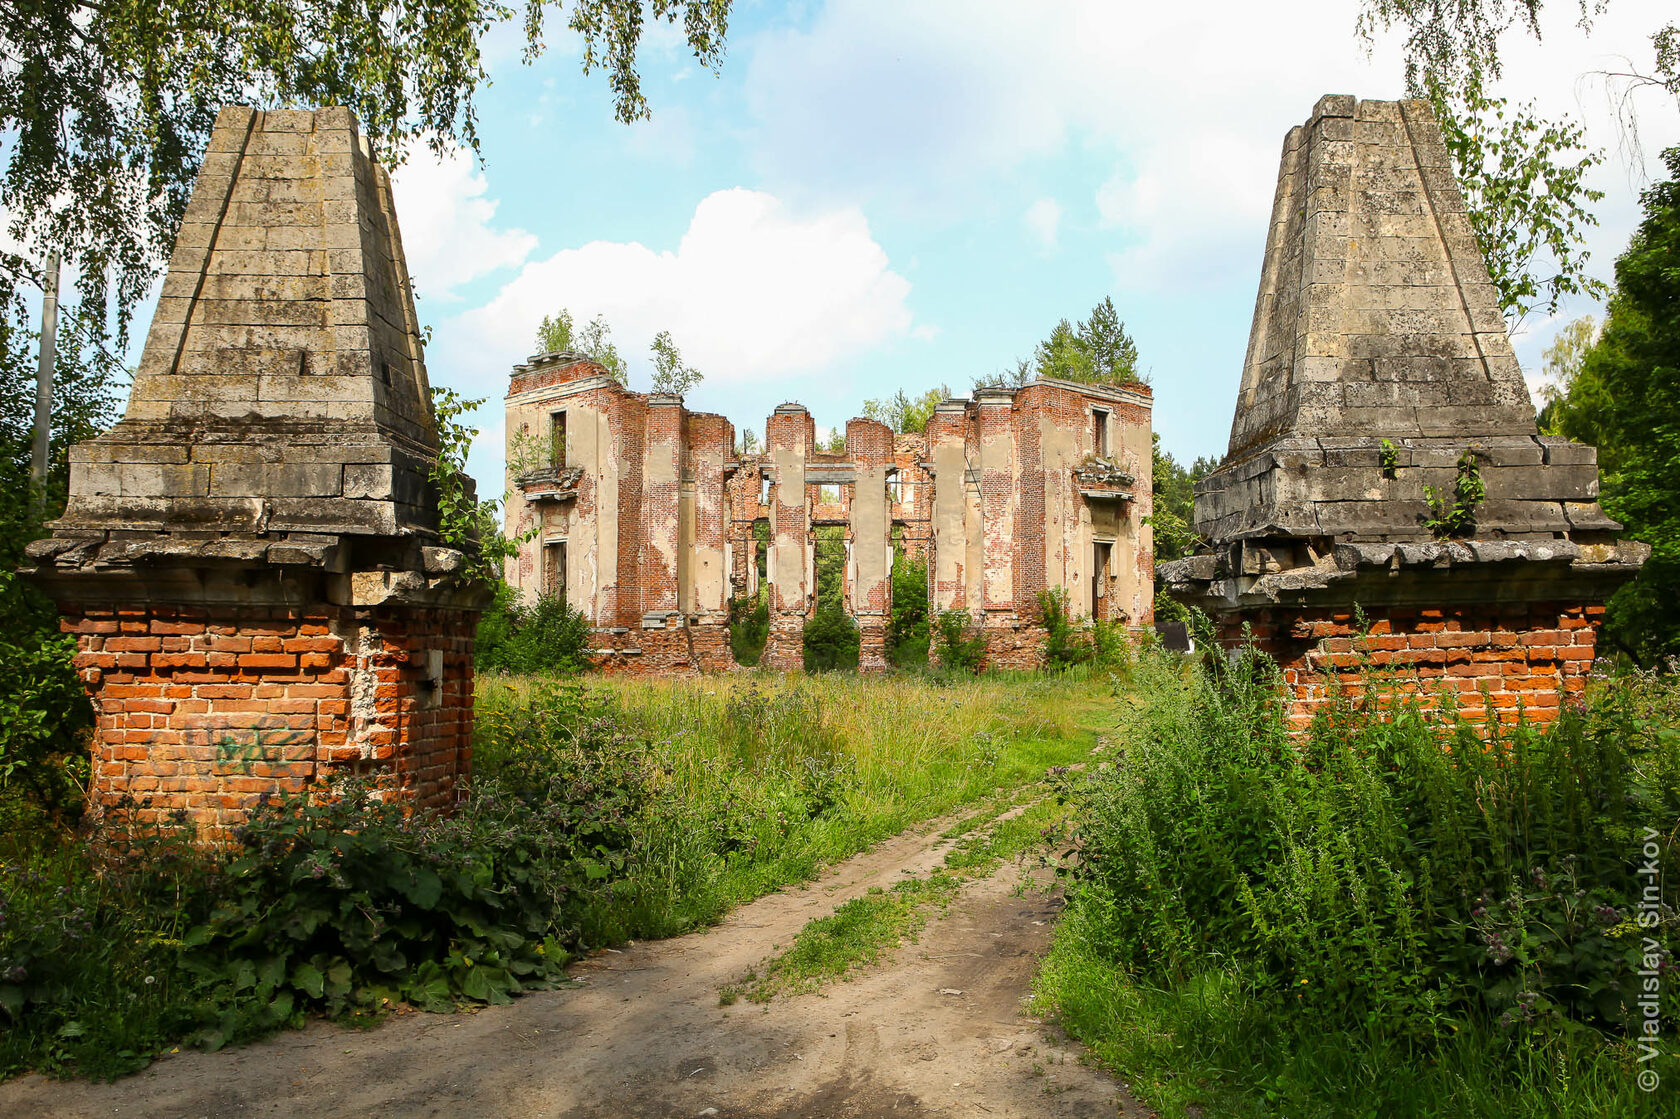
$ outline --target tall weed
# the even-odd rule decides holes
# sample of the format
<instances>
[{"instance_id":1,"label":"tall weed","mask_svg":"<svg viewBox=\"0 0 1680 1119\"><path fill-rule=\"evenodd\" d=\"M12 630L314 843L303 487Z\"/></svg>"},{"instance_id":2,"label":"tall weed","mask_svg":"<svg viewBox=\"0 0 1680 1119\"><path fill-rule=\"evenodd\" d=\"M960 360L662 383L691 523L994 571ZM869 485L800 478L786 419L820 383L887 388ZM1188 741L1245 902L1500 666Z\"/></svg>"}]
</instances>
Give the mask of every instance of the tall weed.
<instances>
[{"instance_id":1,"label":"tall weed","mask_svg":"<svg viewBox=\"0 0 1680 1119\"><path fill-rule=\"evenodd\" d=\"M1446 1054L1478 1038L1477 1061L1515 1073L1537 1053L1590 1065L1603 1045L1629 1052L1641 1019L1641 968L1668 974L1660 1008L1666 1022L1679 1013L1680 855L1674 824L1680 817L1680 690L1648 676L1602 683L1549 727L1493 727L1410 706L1404 696L1341 695L1303 737L1286 733L1273 663L1247 647L1185 675L1154 656L1138 666L1144 699L1127 722L1113 767L1084 778L1072 792L1082 809L1069 876L1070 910L1042 991L1060 1006L1085 1005L1081 970L1108 969L1183 1010L1182 998L1217 975L1241 990L1241 1002L1283 1046L1336 1034L1394 1055ZM1643 910L1647 843L1657 854L1661 896Z\"/></svg>"}]
</instances>

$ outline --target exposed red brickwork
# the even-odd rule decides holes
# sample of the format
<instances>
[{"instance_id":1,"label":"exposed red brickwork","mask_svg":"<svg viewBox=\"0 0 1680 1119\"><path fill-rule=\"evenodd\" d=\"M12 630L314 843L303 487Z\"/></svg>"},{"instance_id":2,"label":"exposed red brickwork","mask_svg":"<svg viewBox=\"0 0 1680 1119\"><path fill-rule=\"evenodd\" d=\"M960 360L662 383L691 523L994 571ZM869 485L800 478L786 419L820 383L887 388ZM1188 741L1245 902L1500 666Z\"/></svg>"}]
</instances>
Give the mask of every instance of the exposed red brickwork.
<instances>
[{"instance_id":1,"label":"exposed red brickwork","mask_svg":"<svg viewBox=\"0 0 1680 1119\"><path fill-rule=\"evenodd\" d=\"M453 803L471 764L474 612L375 609L145 606L102 608L64 604L62 628L78 638L76 663L98 714L90 792L96 814L128 795L137 801L142 822L182 812L210 839L238 826L261 794L299 791L339 770L381 778L418 806L443 807Z\"/></svg>"},{"instance_id":2,"label":"exposed red brickwork","mask_svg":"<svg viewBox=\"0 0 1680 1119\"><path fill-rule=\"evenodd\" d=\"M1014 483L1017 488L1016 507L1011 564L1013 579L1013 601L1022 616L1038 617L1038 595L1049 586L1046 568L1046 499L1049 482L1044 462L1041 417L1066 426L1083 414L1083 400L1065 392L1043 391L1044 386L1028 386L1016 395L1014 420L1017 455Z\"/></svg>"},{"instance_id":3,"label":"exposed red brickwork","mask_svg":"<svg viewBox=\"0 0 1680 1119\"><path fill-rule=\"evenodd\" d=\"M619 627L597 630L592 635L591 662L597 670L610 675L689 675L699 672L725 671L734 666L727 624L691 623L683 625L673 623L665 627L645 629Z\"/></svg>"},{"instance_id":4,"label":"exposed red brickwork","mask_svg":"<svg viewBox=\"0 0 1680 1119\"><path fill-rule=\"evenodd\" d=\"M1028 671L1042 668L1045 662L1044 651L1047 632L1042 626L1033 623L1007 626L988 626L982 630L986 646L984 665L986 669Z\"/></svg>"},{"instance_id":5,"label":"exposed red brickwork","mask_svg":"<svg viewBox=\"0 0 1680 1119\"><path fill-rule=\"evenodd\" d=\"M893 432L885 424L866 418L853 418L846 426L846 452L857 477L848 522L851 573L847 607L857 620L860 631L859 671L880 672L887 670L886 634L892 603L891 499L887 488L894 458Z\"/></svg>"},{"instance_id":6,"label":"exposed red brickwork","mask_svg":"<svg viewBox=\"0 0 1680 1119\"><path fill-rule=\"evenodd\" d=\"M601 620L620 625L639 625L648 598L641 563L645 548L645 533L627 529L641 524L647 421L647 398L638 394L625 397L609 414L609 429L614 446L619 448L617 568L616 580L602 586L603 602L608 611Z\"/></svg>"},{"instance_id":7,"label":"exposed red brickwork","mask_svg":"<svg viewBox=\"0 0 1680 1119\"><path fill-rule=\"evenodd\" d=\"M534 391L597 376L611 376L606 368L591 360L581 359L563 364L543 366L516 371L510 379L509 395Z\"/></svg>"},{"instance_id":8,"label":"exposed red brickwork","mask_svg":"<svg viewBox=\"0 0 1680 1119\"><path fill-rule=\"evenodd\" d=\"M678 610L677 554L681 465L681 404L676 398L654 397L647 407L644 441L645 459L639 515L638 553L643 612L668 612Z\"/></svg>"},{"instance_id":9,"label":"exposed red brickwork","mask_svg":"<svg viewBox=\"0 0 1680 1119\"><path fill-rule=\"evenodd\" d=\"M1603 606L1542 603L1396 610L1368 619L1368 628L1361 634L1350 611L1321 609L1261 611L1246 619L1256 645L1279 661L1289 693L1291 725L1303 729L1336 688L1358 695L1374 672L1375 678L1433 708L1444 694L1453 696L1465 719L1484 720L1490 704L1500 722L1526 721L1544 723L1555 720L1561 704L1583 692L1594 657L1597 626L1603 618ZM1230 646L1243 641L1243 619L1227 618L1222 622L1221 639Z\"/></svg>"}]
</instances>

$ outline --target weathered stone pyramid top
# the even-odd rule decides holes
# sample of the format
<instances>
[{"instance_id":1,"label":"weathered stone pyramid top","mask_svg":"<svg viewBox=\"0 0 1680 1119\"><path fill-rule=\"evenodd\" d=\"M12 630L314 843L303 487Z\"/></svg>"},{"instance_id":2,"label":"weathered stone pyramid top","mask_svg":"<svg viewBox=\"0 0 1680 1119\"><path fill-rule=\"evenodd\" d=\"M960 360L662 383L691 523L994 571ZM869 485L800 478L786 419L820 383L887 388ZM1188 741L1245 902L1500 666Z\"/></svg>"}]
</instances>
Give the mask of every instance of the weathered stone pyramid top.
<instances>
[{"instance_id":1,"label":"weathered stone pyramid top","mask_svg":"<svg viewBox=\"0 0 1680 1119\"><path fill-rule=\"evenodd\" d=\"M1307 124L1291 129L1285 141L1257 302L1227 457L1195 490L1195 525L1210 550L1160 568L1173 595L1213 606L1409 594L1415 572L1420 594L1439 597L1449 570L1455 595L1585 594L1589 583L1610 588L1636 570L1644 547L1615 540L1616 525L1600 509L1595 449L1541 433L1439 131L1428 103L1367 101L1334 94L1321 98Z\"/></svg>"},{"instance_id":2,"label":"weathered stone pyramid top","mask_svg":"<svg viewBox=\"0 0 1680 1119\"><path fill-rule=\"evenodd\" d=\"M219 115L182 225L125 416L145 420L204 418L373 421L417 440L435 439L417 321L386 170L373 161L348 108L260 111L230 105Z\"/></svg>"},{"instance_id":3,"label":"weathered stone pyramid top","mask_svg":"<svg viewBox=\"0 0 1680 1119\"><path fill-rule=\"evenodd\" d=\"M1229 446L1233 458L1279 436L1476 437L1537 435L1534 411L1436 122L1425 101L1360 101L1346 94L1321 97L1308 123L1290 130L1285 142L1256 308Z\"/></svg>"},{"instance_id":4,"label":"weathered stone pyramid top","mask_svg":"<svg viewBox=\"0 0 1680 1119\"><path fill-rule=\"evenodd\" d=\"M70 503L51 540L35 549L58 566L137 562L174 554L260 559L275 542L291 542L277 556L323 559L343 536L367 541L430 535L438 520L426 477L438 439L417 321L387 174L372 158L348 108L260 111L231 105L219 115L179 234L124 417L111 432L71 449Z\"/></svg>"}]
</instances>

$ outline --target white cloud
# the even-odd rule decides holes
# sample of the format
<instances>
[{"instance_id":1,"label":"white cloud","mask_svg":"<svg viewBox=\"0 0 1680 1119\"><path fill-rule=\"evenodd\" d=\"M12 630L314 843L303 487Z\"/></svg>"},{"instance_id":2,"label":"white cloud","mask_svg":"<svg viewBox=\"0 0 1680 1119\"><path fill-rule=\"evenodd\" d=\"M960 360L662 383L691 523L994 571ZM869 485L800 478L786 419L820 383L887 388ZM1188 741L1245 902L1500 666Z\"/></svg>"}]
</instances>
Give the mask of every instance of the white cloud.
<instances>
[{"instance_id":1,"label":"white cloud","mask_svg":"<svg viewBox=\"0 0 1680 1119\"><path fill-rule=\"evenodd\" d=\"M876 200L931 221L954 221L986 207L1001 183L1032 174L1069 152L1112 168L1097 203L1126 264L1178 268L1238 231L1263 235L1281 137L1326 92L1355 92L1367 97L1396 96L1402 71L1392 56L1369 61L1353 37L1355 12L1332 0L1318 0L1283 20L1267 5L1165 6L1116 5L1110 0L1053 0L1030 6L1014 0L926 0L914 5L884 5L868 0L830 0L807 30L770 32L753 43L746 81L758 162L772 181L816 182L840 197ZM1033 226L1042 243L1047 223Z\"/></svg>"},{"instance_id":2,"label":"white cloud","mask_svg":"<svg viewBox=\"0 0 1680 1119\"><path fill-rule=\"evenodd\" d=\"M535 236L519 229L499 229L492 227L499 202L486 196L487 184L467 148L454 146L440 159L420 145L393 175L393 190L410 274L421 297L450 302L458 298L454 289L494 272L522 264L538 244Z\"/></svg>"},{"instance_id":3,"label":"white cloud","mask_svg":"<svg viewBox=\"0 0 1680 1119\"><path fill-rule=\"evenodd\" d=\"M660 251L638 243L593 242L527 263L490 301L440 324L428 361L435 379L488 399L480 415L486 431L475 444L471 471L479 478L500 478L501 443L491 435L510 368L530 355L538 321L564 307L583 320L604 314L621 353L630 361L632 387L645 387L648 372L647 349L654 332L669 329L689 362L706 374L707 386L816 386L812 379L830 365L899 338L924 338L932 328L916 322L906 303L911 284L893 269L859 209L841 208L809 215L795 214L771 194L738 188L714 192L699 203L676 249Z\"/></svg>"},{"instance_id":4,"label":"white cloud","mask_svg":"<svg viewBox=\"0 0 1680 1119\"><path fill-rule=\"evenodd\" d=\"M528 264L485 306L463 314L439 331L457 365L480 368L498 377L529 352L537 322L563 306L582 320L603 313L635 372L655 331L670 329L687 359L716 383L762 381L813 371L912 331L913 319L905 301L911 286L890 264L859 209L845 208L809 216L795 215L771 194L738 188L715 192L700 202L676 250L657 251L639 243L593 242Z\"/></svg>"},{"instance_id":5,"label":"white cloud","mask_svg":"<svg viewBox=\"0 0 1680 1119\"><path fill-rule=\"evenodd\" d=\"M1046 196L1035 200L1026 210L1023 219L1029 230L1044 251L1049 252L1056 247L1060 223L1063 213L1061 205L1053 198Z\"/></svg>"},{"instance_id":6,"label":"white cloud","mask_svg":"<svg viewBox=\"0 0 1680 1119\"><path fill-rule=\"evenodd\" d=\"M1283 136L1327 92L1390 99L1404 92L1398 36L1385 36L1369 57L1355 35L1356 10L1340 0L1299 0L1282 19L1275 5L1244 3L1137 6L1102 0L933 0L893 5L871 0L830 0L804 27L771 31L750 42L745 84L753 125L747 136L772 190L888 206L922 223L953 222L984 213L1001 189L1037 174L1066 177L1065 154L1111 166L1093 200L1112 239L1109 251L1122 283L1185 282L1257 272ZM1586 118L1592 144L1615 150L1618 139L1599 88L1571 80L1596 69L1621 69L1612 56L1626 53L1649 70L1649 36L1671 4L1629 0L1598 16L1588 38L1562 12L1546 17L1543 46L1515 31L1506 37L1504 94L1520 101L1538 95L1543 113ZM1632 190L1614 158L1595 183L1612 194L1603 208L1604 232L1589 239L1604 273L1631 229ZM1673 113L1650 98L1642 124L1647 154L1673 141ZM1063 185L1056 192L1077 213Z\"/></svg>"}]
</instances>

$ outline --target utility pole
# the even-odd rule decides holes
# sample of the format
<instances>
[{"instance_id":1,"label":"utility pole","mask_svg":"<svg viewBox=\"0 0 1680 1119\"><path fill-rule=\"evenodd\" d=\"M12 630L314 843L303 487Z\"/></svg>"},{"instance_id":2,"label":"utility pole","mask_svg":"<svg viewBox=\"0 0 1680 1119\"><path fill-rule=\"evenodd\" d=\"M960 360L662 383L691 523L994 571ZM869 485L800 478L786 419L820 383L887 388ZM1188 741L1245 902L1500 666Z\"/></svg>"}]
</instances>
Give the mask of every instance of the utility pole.
<instances>
[{"instance_id":1,"label":"utility pole","mask_svg":"<svg viewBox=\"0 0 1680 1119\"><path fill-rule=\"evenodd\" d=\"M58 291L60 275L60 255L55 251L49 256L43 288L43 303L31 476L38 516L46 516L46 479L48 467L58 311Z\"/></svg>"}]
</instances>

